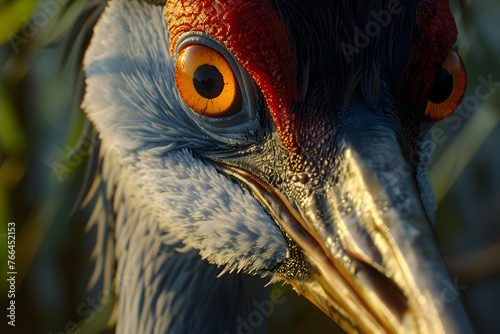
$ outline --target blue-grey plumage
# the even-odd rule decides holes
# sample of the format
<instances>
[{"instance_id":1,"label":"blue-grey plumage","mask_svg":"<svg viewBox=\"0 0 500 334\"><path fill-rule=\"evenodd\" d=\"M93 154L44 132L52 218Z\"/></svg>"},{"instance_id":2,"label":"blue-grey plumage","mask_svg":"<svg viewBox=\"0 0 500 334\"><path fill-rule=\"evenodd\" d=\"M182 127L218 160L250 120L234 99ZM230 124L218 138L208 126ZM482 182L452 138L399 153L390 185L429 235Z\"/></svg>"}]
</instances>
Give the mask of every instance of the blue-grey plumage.
<instances>
[{"instance_id":1,"label":"blue-grey plumage","mask_svg":"<svg viewBox=\"0 0 500 334\"><path fill-rule=\"evenodd\" d=\"M210 147L213 143L187 115L176 88L173 75L175 63L169 53L168 39L162 8L135 1L111 1L96 27L94 36L85 57L86 91L83 107L100 134L101 182L106 183L93 194L103 202L95 207L95 218L99 217L104 206L109 208L116 221L111 223L106 215L96 222L99 226L101 257L113 252L116 259L116 287L119 293L118 333L195 333L234 332L238 326L237 317L244 319L253 310L252 302L267 298L265 286L269 279L233 273L221 275L225 272L242 271L253 274L265 274L259 270L272 267L287 256L287 244L280 230L252 196L195 157L188 149ZM105 236L105 230L112 227L113 246ZM107 263L103 273L108 276L113 264ZM211 312L222 315L215 318Z\"/></svg>"},{"instance_id":2,"label":"blue-grey plumage","mask_svg":"<svg viewBox=\"0 0 500 334\"><path fill-rule=\"evenodd\" d=\"M256 305L269 298L268 282L284 278L348 331L436 333L452 330L470 332L468 321L458 300L440 309L433 298L450 279L429 225L435 210L434 196L426 168L432 149L428 131L408 131L409 124L399 124L411 117L394 100L406 59L386 60L378 41L394 33L394 28L376 38L377 57L373 57L368 47L358 61L363 71L349 72L349 67L336 78L332 74L339 65L326 67L328 52L319 57L312 53L320 40L306 39L310 49L299 51L303 31L291 31L296 59L300 71L299 86L303 100L291 102L299 128L297 134L302 146L300 156L287 146L258 87L220 40L197 31L181 36L172 49L163 7L141 1L111 0L97 23L84 60L86 91L82 107L100 135L99 167L89 199L95 208L91 221L97 228L96 275L103 275L108 286L113 279L118 295L118 333L237 333ZM237 71L236 77L244 93L240 103L247 113L231 115L222 124L196 114L185 102L176 85L177 47L194 44L217 49ZM287 2L271 1L288 23L297 12L279 7ZM404 56L409 56L409 31L398 42L405 45ZM416 166L406 160L409 150L419 153ZM311 36L327 26L325 21L311 26ZM265 320L252 328L253 332L265 332ZM414 19L415 3L410 3L406 14ZM405 27L401 18L393 26Z\"/></svg>"}]
</instances>

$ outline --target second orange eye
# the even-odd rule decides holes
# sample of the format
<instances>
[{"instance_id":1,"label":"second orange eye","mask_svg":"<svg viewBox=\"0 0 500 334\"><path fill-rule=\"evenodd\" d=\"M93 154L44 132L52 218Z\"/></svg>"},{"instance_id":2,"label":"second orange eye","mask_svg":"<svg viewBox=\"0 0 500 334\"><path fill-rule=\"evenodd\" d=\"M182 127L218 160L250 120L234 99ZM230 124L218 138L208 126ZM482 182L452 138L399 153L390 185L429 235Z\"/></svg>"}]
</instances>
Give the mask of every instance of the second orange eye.
<instances>
[{"instance_id":1,"label":"second orange eye","mask_svg":"<svg viewBox=\"0 0 500 334\"><path fill-rule=\"evenodd\" d=\"M466 72L460 57L454 52L450 52L439 71L432 87L425 113L428 118L435 121L441 120L447 117L457 108L461 101L465 92L466 86Z\"/></svg>"},{"instance_id":2,"label":"second orange eye","mask_svg":"<svg viewBox=\"0 0 500 334\"><path fill-rule=\"evenodd\" d=\"M235 114L241 110L242 100L239 85L232 68L225 57L219 52L208 46L193 44L195 45L189 45L182 49L178 57L175 76L177 88L186 104L194 111L204 116L215 118L227 117Z\"/></svg>"}]
</instances>

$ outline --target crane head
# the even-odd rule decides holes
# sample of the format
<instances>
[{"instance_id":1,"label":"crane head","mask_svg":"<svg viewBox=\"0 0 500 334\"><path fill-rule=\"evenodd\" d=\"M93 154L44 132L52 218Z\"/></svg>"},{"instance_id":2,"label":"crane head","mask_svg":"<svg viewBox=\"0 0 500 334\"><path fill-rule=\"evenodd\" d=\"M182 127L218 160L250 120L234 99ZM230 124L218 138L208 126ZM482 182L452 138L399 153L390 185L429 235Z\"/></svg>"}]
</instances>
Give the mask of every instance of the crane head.
<instances>
[{"instance_id":1,"label":"crane head","mask_svg":"<svg viewBox=\"0 0 500 334\"><path fill-rule=\"evenodd\" d=\"M371 1L361 5L354 1L256 0L175 0L164 2L111 1L98 24L85 59L87 90L83 106L102 138L102 156L119 171L106 173L115 187L115 208L124 203L146 213L160 230L173 236L214 264L249 274L271 275L286 280L347 331L374 333L470 333L471 329L432 229L435 200L426 167L433 149L429 134L433 123L450 115L459 104L465 89L465 72L459 56L451 50L458 34L447 1Z\"/></svg>"}]
</instances>

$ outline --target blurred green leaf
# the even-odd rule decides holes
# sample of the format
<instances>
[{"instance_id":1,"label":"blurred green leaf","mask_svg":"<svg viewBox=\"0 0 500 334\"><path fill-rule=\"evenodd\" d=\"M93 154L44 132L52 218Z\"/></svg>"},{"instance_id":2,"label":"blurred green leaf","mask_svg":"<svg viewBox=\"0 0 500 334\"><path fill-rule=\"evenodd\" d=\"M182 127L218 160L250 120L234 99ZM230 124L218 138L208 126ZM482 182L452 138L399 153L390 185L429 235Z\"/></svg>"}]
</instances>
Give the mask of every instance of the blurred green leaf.
<instances>
[{"instance_id":1,"label":"blurred green leaf","mask_svg":"<svg viewBox=\"0 0 500 334\"><path fill-rule=\"evenodd\" d=\"M26 137L18 119L10 96L6 91L4 83L0 80L0 143L2 150L5 154L16 152L25 151L27 144Z\"/></svg>"},{"instance_id":2,"label":"blurred green leaf","mask_svg":"<svg viewBox=\"0 0 500 334\"><path fill-rule=\"evenodd\" d=\"M17 0L15 1L11 1L4 5L2 1L2 6L0 9L0 22L3 22L0 26L0 44L2 44L12 40L15 36L15 33L20 30L22 26L26 24L31 16L35 8L38 1L36 0Z\"/></svg>"}]
</instances>

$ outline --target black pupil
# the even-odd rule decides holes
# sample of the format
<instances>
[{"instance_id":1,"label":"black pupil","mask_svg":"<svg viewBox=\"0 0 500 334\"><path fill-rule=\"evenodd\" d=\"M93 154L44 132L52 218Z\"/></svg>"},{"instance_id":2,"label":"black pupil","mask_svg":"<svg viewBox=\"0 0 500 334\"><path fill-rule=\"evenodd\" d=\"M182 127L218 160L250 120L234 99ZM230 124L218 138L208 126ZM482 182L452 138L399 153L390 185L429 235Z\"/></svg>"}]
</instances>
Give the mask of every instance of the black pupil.
<instances>
[{"instance_id":1,"label":"black pupil","mask_svg":"<svg viewBox=\"0 0 500 334\"><path fill-rule=\"evenodd\" d=\"M437 104L441 103L447 100L451 94L453 89L453 78L452 74L448 71L442 68L441 67L437 75L430 93L429 100L434 103Z\"/></svg>"},{"instance_id":2,"label":"black pupil","mask_svg":"<svg viewBox=\"0 0 500 334\"><path fill-rule=\"evenodd\" d=\"M204 64L196 69L193 76L193 83L196 90L201 96L208 99L212 99L218 97L222 93L224 86L224 82L223 77L219 70L213 65Z\"/></svg>"}]
</instances>

